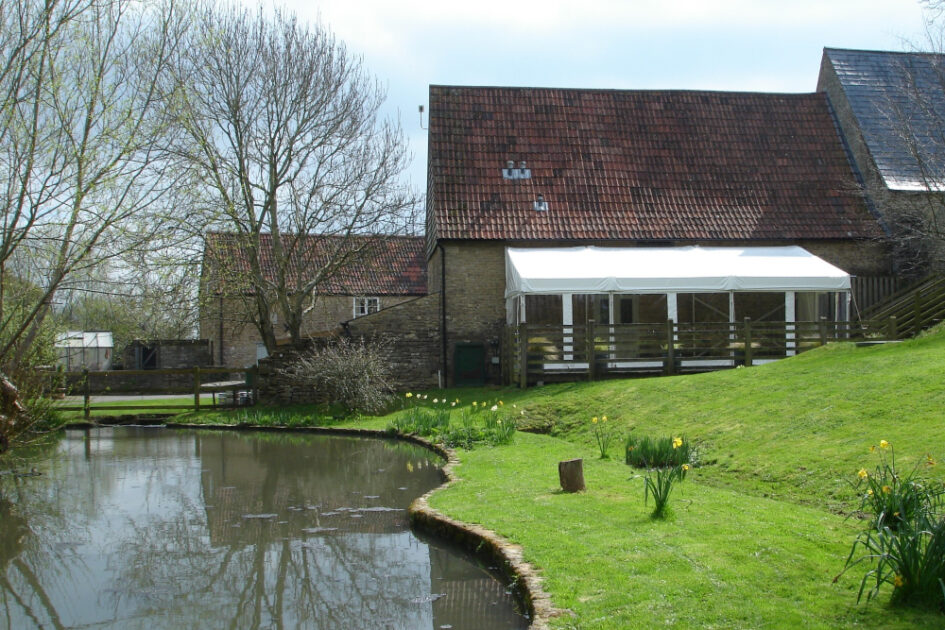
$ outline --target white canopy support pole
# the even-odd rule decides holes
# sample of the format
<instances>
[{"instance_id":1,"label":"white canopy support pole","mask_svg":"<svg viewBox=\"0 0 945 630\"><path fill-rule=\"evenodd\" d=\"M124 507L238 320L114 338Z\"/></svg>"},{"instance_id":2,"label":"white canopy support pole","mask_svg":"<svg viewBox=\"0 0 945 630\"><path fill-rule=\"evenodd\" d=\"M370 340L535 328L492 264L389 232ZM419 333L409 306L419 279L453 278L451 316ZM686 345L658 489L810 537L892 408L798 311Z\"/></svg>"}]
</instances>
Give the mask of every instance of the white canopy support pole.
<instances>
[{"instance_id":1,"label":"white canopy support pole","mask_svg":"<svg viewBox=\"0 0 945 630\"><path fill-rule=\"evenodd\" d=\"M612 292L608 294L608 308L609 340L609 348L611 352L610 358L615 358L616 345L614 324L615 322L615 301L616 297L614 293Z\"/></svg>"},{"instance_id":2,"label":"white canopy support pole","mask_svg":"<svg viewBox=\"0 0 945 630\"><path fill-rule=\"evenodd\" d=\"M729 329L730 329L729 336L730 343L733 343L737 341L735 329L734 325L735 321L735 295L734 291L729 291Z\"/></svg>"},{"instance_id":3,"label":"white canopy support pole","mask_svg":"<svg viewBox=\"0 0 945 630\"><path fill-rule=\"evenodd\" d=\"M571 294L561 294L560 297L562 301L562 323L565 328L563 330L563 341L564 361L573 361L573 337L568 334L573 334L573 328L569 328L573 325L573 300Z\"/></svg>"},{"instance_id":4,"label":"white canopy support pole","mask_svg":"<svg viewBox=\"0 0 945 630\"><path fill-rule=\"evenodd\" d=\"M667 298L667 308L668 318L678 324L677 292L669 292L666 294ZM678 334L674 334L674 343L678 338Z\"/></svg>"},{"instance_id":5,"label":"white canopy support pole","mask_svg":"<svg viewBox=\"0 0 945 630\"><path fill-rule=\"evenodd\" d=\"M520 297L519 306L519 323L526 323L526 295L522 294Z\"/></svg>"},{"instance_id":6,"label":"white canopy support pole","mask_svg":"<svg viewBox=\"0 0 945 630\"><path fill-rule=\"evenodd\" d=\"M786 356L794 356L796 353L796 336L795 327L796 315L795 302L796 294L792 291L785 291L785 320L786 324L785 328L786 352Z\"/></svg>"}]
</instances>

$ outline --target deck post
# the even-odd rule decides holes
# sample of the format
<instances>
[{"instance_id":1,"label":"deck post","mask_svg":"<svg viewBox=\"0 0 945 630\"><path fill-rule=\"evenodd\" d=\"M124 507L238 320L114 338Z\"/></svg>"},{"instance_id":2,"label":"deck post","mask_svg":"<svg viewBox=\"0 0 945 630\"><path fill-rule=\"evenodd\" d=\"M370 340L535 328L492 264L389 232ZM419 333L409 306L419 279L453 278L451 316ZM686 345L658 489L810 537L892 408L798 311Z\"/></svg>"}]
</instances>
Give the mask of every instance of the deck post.
<instances>
[{"instance_id":1,"label":"deck post","mask_svg":"<svg viewBox=\"0 0 945 630\"><path fill-rule=\"evenodd\" d=\"M751 367L753 363L752 343L751 324L751 318L747 316L744 320L744 365L747 367Z\"/></svg>"},{"instance_id":2,"label":"deck post","mask_svg":"<svg viewBox=\"0 0 945 630\"><path fill-rule=\"evenodd\" d=\"M664 366L664 370L667 375L673 375L675 372L675 349L674 320L668 319L666 325L666 349Z\"/></svg>"},{"instance_id":3,"label":"deck post","mask_svg":"<svg viewBox=\"0 0 945 630\"><path fill-rule=\"evenodd\" d=\"M194 388L194 407L195 411L199 411L200 407L200 368L195 366L193 370Z\"/></svg>"},{"instance_id":4,"label":"deck post","mask_svg":"<svg viewBox=\"0 0 945 630\"><path fill-rule=\"evenodd\" d=\"M824 316L820 316L819 327L820 340L821 346L825 346L827 343L827 318Z\"/></svg>"},{"instance_id":5,"label":"deck post","mask_svg":"<svg viewBox=\"0 0 945 630\"><path fill-rule=\"evenodd\" d=\"M893 340L893 341L898 339L897 318L895 315L891 315L888 321L887 332L887 340Z\"/></svg>"},{"instance_id":6,"label":"deck post","mask_svg":"<svg viewBox=\"0 0 945 630\"><path fill-rule=\"evenodd\" d=\"M592 319L586 320L585 335L585 351L588 364L588 378L592 381L596 379L595 343L594 326L596 322Z\"/></svg>"},{"instance_id":7,"label":"deck post","mask_svg":"<svg viewBox=\"0 0 945 630\"><path fill-rule=\"evenodd\" d=\"M84 418L87 422L90 418L90 388L89 371L86 367L82 372L83 373L84 387L84 397L83 408Z\"/></svg>"},{"instance_id":8,"label":"deck post","mask_svg":"<svg viewBox=\"0 0 945 630\"><path fill-rule=\"evenodd\" d=\"M519 359L519 387L526 390L528 382L528 354L527 323L521 323L518 327Z\"/></svg>"}]
</instances>

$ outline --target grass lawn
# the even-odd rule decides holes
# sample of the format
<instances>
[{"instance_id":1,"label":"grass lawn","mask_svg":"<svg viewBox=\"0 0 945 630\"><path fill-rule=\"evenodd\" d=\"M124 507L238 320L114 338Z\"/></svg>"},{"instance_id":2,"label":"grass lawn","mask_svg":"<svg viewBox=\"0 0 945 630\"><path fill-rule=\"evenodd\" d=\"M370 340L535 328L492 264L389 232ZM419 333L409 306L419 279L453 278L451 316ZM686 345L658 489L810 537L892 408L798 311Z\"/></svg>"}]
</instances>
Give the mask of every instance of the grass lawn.
<instances>
[{"instance_id":1,"label":"grass lawn","mask_svg":"<svg viewBox=\"0 0 945 630\"><path fill-rule=\"evenodd\" d=\"M862 572L851 571L834 582L863 523L855 513L859 503L851 486L861 466L871 470L879 461L868 449L883 438L892 444L901 470L910 470L928 454L945 459L945 331L900 344L869 348L838 344L765 366L699 375L559 385L530 389L436 391L420 404L431 406L433 398L470 402L504 400L503 409L533 433L517 432L511 445L460 450L459 483L434 495L430 505L454 517L486 526L523 547L526 559L539 569L555 605L572 612L553 621L559 628L892 628L945 627L945 617L938 612L888 606L888 589L874 602L855 603ZM650 520L640 472L622 464L623 441L631 431L638 436L684 435L698 447L700 463L673 492L669 519ZM385 428L391 417L330 420L309 409L255 410L255 421L243 412L184 414L180 421L251 422L262 424L322 424ZM557 461L583 456L587 492L567 495L558 489ZM600 460L589 418L603 415L618 429L609 459ZM942 465L923 473L943 480Z\"/></svg>"}]
</instances>

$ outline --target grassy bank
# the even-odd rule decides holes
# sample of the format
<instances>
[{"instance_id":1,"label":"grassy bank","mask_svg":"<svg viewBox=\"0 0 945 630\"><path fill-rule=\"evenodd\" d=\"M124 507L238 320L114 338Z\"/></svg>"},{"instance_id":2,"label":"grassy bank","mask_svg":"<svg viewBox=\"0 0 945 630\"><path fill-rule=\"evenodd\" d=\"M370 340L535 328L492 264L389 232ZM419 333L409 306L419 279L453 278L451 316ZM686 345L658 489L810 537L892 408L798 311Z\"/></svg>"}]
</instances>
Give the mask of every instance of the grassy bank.
<instances>
[{"instance_id":1,"label":"grassy bank","mask_svg":"<svg viewBox=\"0 0 945 630\"><path fill-rule=\"evenodd\" d=\"M855 604L861 573L849 572L833 583L861 526L853 488L857 470L877 464L868 447L884 439L892 443L902 469L924 461L926 454L945 457L945 385L945 334L939 333L901 344L870 348L836 345L767 366L701 375L548 386L525 391L509 390L430 392L422 405L432 405L432 399L502 401L532 433L517 433L511 445L460 451L459 483L434 495L430 505L457 518L489 527L524 548L526 559L541 570L555 605L573 612L553 622L561 628L715 627L720 628L945 627L945 618L937 611L889 608L887 591L875 602ZM697 446L701 463L673 493L669 520L650 520L640 473L622 464L623 440L630 431L639 436L684 435ZM390 417L339 421L303 409L272 411L273 424L331 423L384 428ZM566 495L558 490L557 461L583 456L588 491ZM603 415L618 429L610 459L600 460L589 418ZM209 421L235 421L228 413L195 416ZM926 473L943 479L939 466Z\"/></svg>"}]
</instances>

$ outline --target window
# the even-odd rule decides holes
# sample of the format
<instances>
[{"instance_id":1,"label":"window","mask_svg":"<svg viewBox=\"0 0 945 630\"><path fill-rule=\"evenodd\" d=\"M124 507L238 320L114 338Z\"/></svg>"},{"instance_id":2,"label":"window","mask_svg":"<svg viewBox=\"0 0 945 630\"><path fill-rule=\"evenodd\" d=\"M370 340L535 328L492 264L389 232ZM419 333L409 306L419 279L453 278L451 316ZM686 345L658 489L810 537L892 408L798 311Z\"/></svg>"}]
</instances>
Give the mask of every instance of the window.
<instances>
[{"instance_id":1,"label":"window","mask_svg":"<svg viewBox=\"0 0 945 630\"><path fill-rule=\"evenodd\" d=\"M353 311L353 315L355 318L377 312L380 310L380 303L378 297L354 297Z\"/></svg>"}]
</instances>

